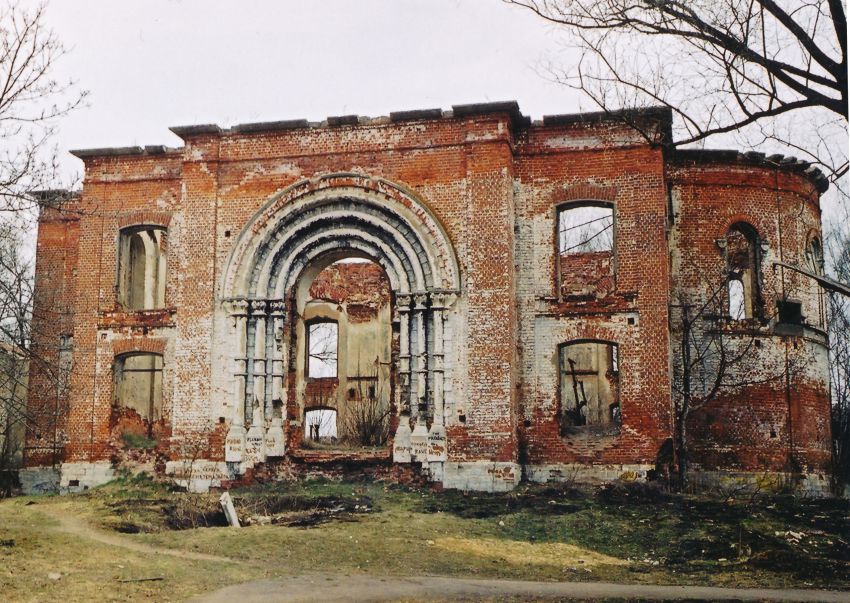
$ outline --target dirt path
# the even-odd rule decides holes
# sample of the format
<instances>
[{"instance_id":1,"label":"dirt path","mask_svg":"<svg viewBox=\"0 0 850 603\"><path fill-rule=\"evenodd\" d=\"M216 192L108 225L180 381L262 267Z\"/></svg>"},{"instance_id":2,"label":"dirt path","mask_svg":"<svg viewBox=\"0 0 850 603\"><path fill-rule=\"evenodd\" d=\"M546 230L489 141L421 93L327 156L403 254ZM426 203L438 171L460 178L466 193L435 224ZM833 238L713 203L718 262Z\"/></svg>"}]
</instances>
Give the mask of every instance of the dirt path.
<instances>
[{"instance_id":1,"label":"dirt path","mask_svg":"<svg viewBox=\"0 0 850 603\"><path fill-rule=\"evenodd\" d=\"M310 575L277 580L262 580L227 587L190 600L195 603L286 603L303 602L368 601L480 599L495 599L510 598L523 600L608 599L743 601L791 601L850 602L850 592L823 591L795 589L787 590L726 588L687 586L664 586L600 583L565 583L482 580L436 577L405 578L356 575Z\"/></svg>"},{"instance_id":2,"label":"dirt path","mask_svg":"<svg viewBox=\"0 0 850 603\"><path fill-rule=\"evenodd\" d=\"M774 601L850 602L850 592L791 589L784 590L598 583L564 582L533 582L502 580L480 580L431 576L410 578L333 574L308 574L284 579L254 581L230 586L192 599L196 603L283 603L306 602L480 599L509 598L551 600L604 598L608 599ZM241 561L226 557L159 547L133 541L132 538L110 533L92 526L80 518L56 509L40 509L59 522L58 530L79 537L149 555L166 555L183 559L241 564Z\"/></svg>"},{"instance_id":3,"label":"dirt path","mask_svg":"<svg viewBox=\"0 0 850 603\"><path fill-rule=\"evenodd\" d=\"M123 548L137 552L152 555L167 555L183 559L224 562L235 564L242 562L226 557L159 547L133 541L131 538L118 535L101 530L92 526L80 518L67 514L57 508L49 509L42 506L41 511L57 520L60 524L57 530L104 544Z\"/></svg>"}]
</instances>

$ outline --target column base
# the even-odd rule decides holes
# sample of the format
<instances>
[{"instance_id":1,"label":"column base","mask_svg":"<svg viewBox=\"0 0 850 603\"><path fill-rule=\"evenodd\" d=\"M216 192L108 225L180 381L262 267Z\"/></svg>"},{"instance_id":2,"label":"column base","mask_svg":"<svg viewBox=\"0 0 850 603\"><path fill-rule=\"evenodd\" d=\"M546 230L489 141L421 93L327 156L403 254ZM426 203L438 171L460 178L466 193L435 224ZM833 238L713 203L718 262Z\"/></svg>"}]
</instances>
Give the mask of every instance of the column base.
<instances>
[{"instance_id":1,"label":"column base","mask_svg":"<svg viewBox=\"0 0 850 603\"><path fill-rule=\"evenodd\" d=\"M427 447L427 461L430 463L439 462L443 462L447 460L447 448L446 431L444 426L433 423L428 434Z\"/></svg>"},{"instance_id":2,"label":"column base","mask_svg":"<svg viewBox=\"0 0 850 603\"><path fill-rule=\"evenodd\" d=\"M239 424L233 424L228 431L225 442L225 462L240 463L245 459L246 435L246 431L243 425Z\"/></svg>"},{"instance_id":3,"label":"column base","mask_svg":"<svg viewBox=\"0 0 850 603\"><path fill-rule=\"evenodd\" d=\"M271 423L266 433L265 440L266 455L269 457L281 457L285 455L285 437L281 418L277 417L272 419Z\"/></svg>"},{"instance_id":4,"label":"column base","mask_svg":"<svg viewBox=\"0 0 850 603\"><path fill-rule=\"evenodd\" d=\"M267 454L265 444L265 431L261 423L253 423L247 432L245 440L245 462L250 465L265 462Z\"/></svg>"},{"instance_id":5,"label":"column base","mask_svg":"<svg viewBox=\"0 0 850 603\"><path fill-rule=\"evenodd\" d=\"M398 428L394 437L393 448L393 462L398 463L410 463L412 460L411 431L409 425L409 419L405 416L401 416Z\"/></svg>"},{"instance_id":6,"label":"column base","mask_svg":"<svg viewBox=\"0 0 850 603\"><path fill-rule=\"evenodd\" d=\"M413 462L425 463L428 459L428 432L424 421L417 420L417 424L414 428L410 437L411 449L411 457Z\"/></svg>"}]
</instances>

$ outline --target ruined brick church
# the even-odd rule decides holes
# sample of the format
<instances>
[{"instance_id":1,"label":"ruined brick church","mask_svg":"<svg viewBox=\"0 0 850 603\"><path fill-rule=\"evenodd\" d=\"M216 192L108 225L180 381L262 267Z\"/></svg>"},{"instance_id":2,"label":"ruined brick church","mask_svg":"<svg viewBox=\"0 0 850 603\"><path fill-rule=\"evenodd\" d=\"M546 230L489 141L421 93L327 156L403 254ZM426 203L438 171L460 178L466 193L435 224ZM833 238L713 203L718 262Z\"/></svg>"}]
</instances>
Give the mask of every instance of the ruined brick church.
<instances>
[{"instance_id":1,"label":"ruined brick church","mask_svg":"<svg viewBox=\"0 0 850 603\"><path fill-rule=\"evenodd\" d=\"M219 127L205 124L171 129L185 144L73 151L85 164L84 188L41 211L38 236L33 341L40 361L31 365L29 411L38 421L27 433L22 483L30 491L82 489L109 480L121 464L146 465L195 491L283 471L345 463L398 476L413 474L450 488L498 491L513 488L521 481L641 479L676 462L671 443L684 436L690 465L698 479L751 478L766 474L792 476L805 488L822 488L830 457L829 395L824 304L817 282L788 266L822 271L820 197L827 183L819 171L792 158L729 151L677 150L671 144L671 115L664 110L527 118L514 101L395 113L379 118L348 116Z\"/></svg>"}]
</instances>

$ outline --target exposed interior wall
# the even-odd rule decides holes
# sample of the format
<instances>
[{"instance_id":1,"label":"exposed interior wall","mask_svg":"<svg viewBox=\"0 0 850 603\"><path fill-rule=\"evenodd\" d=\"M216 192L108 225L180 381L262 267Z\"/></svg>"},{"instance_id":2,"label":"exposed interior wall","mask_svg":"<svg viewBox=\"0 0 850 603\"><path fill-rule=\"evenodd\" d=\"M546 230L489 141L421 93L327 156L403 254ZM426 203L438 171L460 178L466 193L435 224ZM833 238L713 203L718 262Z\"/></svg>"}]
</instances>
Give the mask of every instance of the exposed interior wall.
<instances>
[{"instance_id":1,"label":"exposed interior wall","mask_svg":"<svg viewBox=\"0 0 850 603\"><path fill-rule=\"evenodd\" d=\"M385 432L378 440L387 441L392 397L391 366L391 347L392 335L390 290L389 281L380 266L371 262L337 262L323 269L311 283L299 320L303 323L304 340L297 343L297 354L305 358L302 369L296 368L296 386L303 422L309 410L325 408L336 410L336 438L326 444L350 446L364 445L357 437L358 425L362 428L369 418L384 416ZM332 376L309 375L309 326L321 320L333 320L337 326L336 373ZM310 430L305 426L303 434L305 440L312 440Z\"/></svg>"}]
</instances>

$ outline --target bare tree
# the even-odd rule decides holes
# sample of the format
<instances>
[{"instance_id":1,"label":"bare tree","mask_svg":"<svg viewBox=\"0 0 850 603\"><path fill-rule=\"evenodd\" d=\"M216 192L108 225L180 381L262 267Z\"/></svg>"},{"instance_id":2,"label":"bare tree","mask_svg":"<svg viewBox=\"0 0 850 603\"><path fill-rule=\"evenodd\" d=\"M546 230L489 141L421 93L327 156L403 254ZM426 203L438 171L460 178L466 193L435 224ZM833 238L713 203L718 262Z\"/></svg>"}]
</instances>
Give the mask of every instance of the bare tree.
<instances>
[{"instance_id":1,"label":"bare tree","mask_svg":"<svg viewBox=\"0 0 850 603\"><path fill-rule=\"evenodd\" d=\"M18 351L13 344L0 344L0 497L10 496L14 481L13 472L21 466L26 425L26 394L28 367L25 356Z\"/></svg>"},{"instance_id":2,"label":"bare tree","mask_svg":"<svg viewBox=\"0 0 850 603\"><path fill-rule=\"evenodd\" d=\"M346 411L343 416L343 438L350 442L353 446L376 447L384 446L388 442L390 424L389 420L391 411L386 381L380 377L380 359L376 357L371 371L367 374L360 373L355 376L348 378L357 385L353 395L346 400Z\"/></svg>"},{"instance_id":3,"label":"bare tree","mask_svg":"<svg viewBox=\"0 0 850 603\"><path fill-rule=\"evenodd\" d=\"M27 406L28 375L31 368L41 374L40 387L52 390L42 393L41 400L59 400L65 397L70 369L70 353L59 337L49 337L49 345L33 346L33 299L34 277L30 234L39 208L58 206L69 194L58 191L60 179L56 149L51 142L59 120L84 102L86 94L71 81L60 81L55 76L56 64L67 51L46 23L44 4L27 8L13 0L0 0L0 343L3 360L0 364L0 433L0 470L19 463L23 432L28 429L37 432L46 448L56 450L61 437L57 428L61 408L55 403ZM45 314L35 322L43 326L56 325L58 308L64 306L66 300L43 299L38 311Z\"/></svg>"},{"instance_id":4,"label":"bare tree","mask_svg":"<svg viewBox=\"0 0 850 603\"><path fill-rule=\"evenodd\" d=\"M832 399L832 424L834 477L836 490L840 492L843 488L850 485L850 298L832 292L828 298L827 303L829 322L830 352L830 379ZM833 274L841 281L850 283L850 231L836 232L830 243L833 248L831 253Z\"/></svg>"},{"instance_id":5,"label":"bare tree","mask_svg":"<svg viewBox=\"0 0 850 603\"><path fill-rule=\"evenodd\" d=\"M603 110L661 105L674 111L676 145L689 144L720 133L751 134L751 141L773 140L798 150L810 160L823 166L835 179L847 171L846 133L848 113L847 25L843 0L505 0L509 3L525 7L553 24L566 26L581 48L582 56L573 69L551 68L551 73L561 82L581 90ZM780 117L806 114L805 129L816 136L814 142L803 138Z\"/></svg>"},{"instance_id":6,"label":"bare tree","mask_svg":"<svg viewBox=\"0 0 850 603\"><path fill-rule=\"evenodd\" d=\"M57 154L51 143L59 119L82 104L86 96L72 81L58 81L54 76L56 65L66 51L51 29L46 25L43 4L31 9L21 8L17 2L5 0L0 7L0 150L0 211L15 211L33 207L35 201L29 191L55 188L59 177Z\"/></svg>"}]
</instances>

